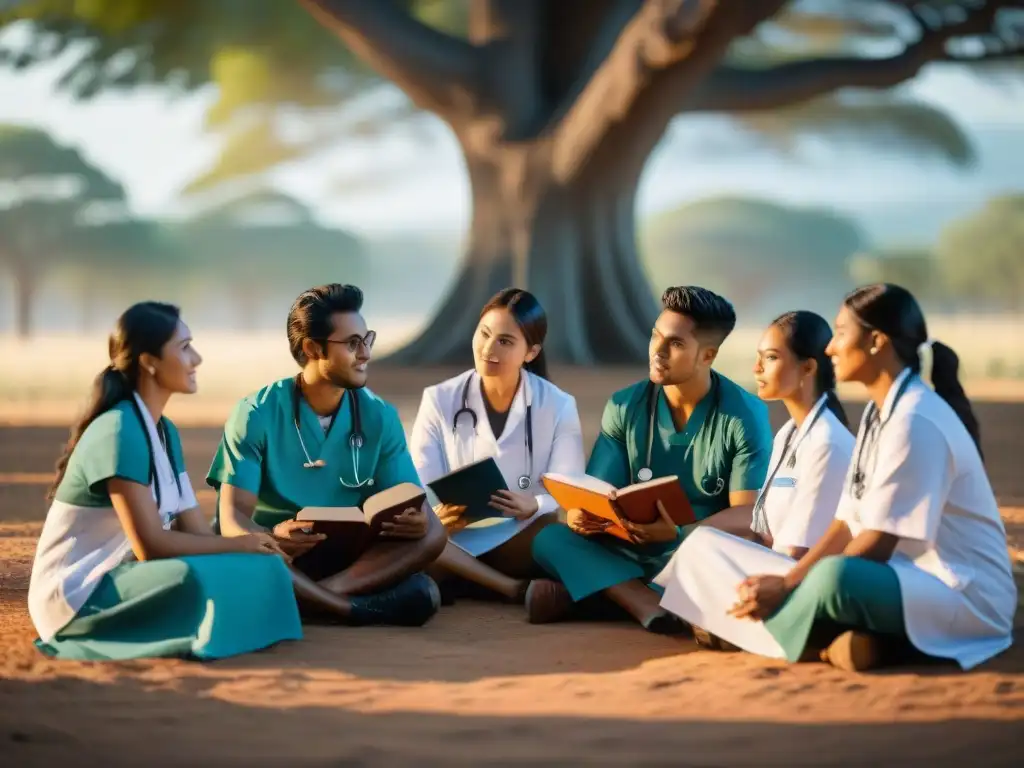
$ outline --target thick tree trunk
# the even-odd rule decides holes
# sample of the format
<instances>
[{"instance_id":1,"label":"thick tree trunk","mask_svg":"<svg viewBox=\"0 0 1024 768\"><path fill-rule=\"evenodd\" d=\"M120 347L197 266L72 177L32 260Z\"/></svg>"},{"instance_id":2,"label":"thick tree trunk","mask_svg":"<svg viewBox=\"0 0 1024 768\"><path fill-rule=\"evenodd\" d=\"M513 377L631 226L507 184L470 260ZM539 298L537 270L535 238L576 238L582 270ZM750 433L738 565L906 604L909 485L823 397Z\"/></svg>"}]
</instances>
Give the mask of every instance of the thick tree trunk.
<instances>
[{"instance_id":1,"label":"thick tree trunk","mask_svg":"<svg viewBox=\"0 0 1024 768\"><path fill-rule=\"evenodd\" d=\"M461 136L472 190L473 216L464 263L434 315L419 337L389 358L396 363L467 364L471 361L471 339L482 307L496 291L511 285L532 291L547 311L549 326L545 349L549 359L574 364L634 362L645 359L650 329L656 314L656 304L636 251L634 220L635 194L642 163L625 164L616 153L601 153L573 178L564 181L553 177L550 146L546 141L476 148L468 136Z\"/></svg>"}]
</instances>

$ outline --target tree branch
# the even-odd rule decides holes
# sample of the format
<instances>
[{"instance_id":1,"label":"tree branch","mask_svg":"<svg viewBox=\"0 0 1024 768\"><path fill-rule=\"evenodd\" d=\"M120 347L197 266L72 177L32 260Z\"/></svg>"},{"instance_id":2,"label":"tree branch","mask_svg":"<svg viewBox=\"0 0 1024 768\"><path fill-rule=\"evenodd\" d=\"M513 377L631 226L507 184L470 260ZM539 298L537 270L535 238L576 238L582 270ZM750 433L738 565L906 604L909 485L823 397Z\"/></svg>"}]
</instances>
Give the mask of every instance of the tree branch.
<instances>
[{"instance_id":1,"label":"tree branch","mask_svg":"<svg viewBox=\"0 0 1024 768\"><path fill-rule=\"evenodd\" d=\"M578 97L565 115L558 118L554 139L554 170L557 178L567 178L584 162L607 132L610 125L622 121L629 113L634 102L656 74L687 58L695 48L699 37L718 8L718 0L647 0L622 31L611 51L583 87Z\"/></svg>"},{"instance_id":2,"label":"tree branch","mask_svg":"<svg viewBox=\"0 0 1024 768\"><path fill-rule=\"evenodd\" d=\"M866 59L853 57L809 59L762 69L721 66L687 100L683 107L683 112L727 112L738 113L786 107L824 95L845 87L875 88L882 89L893 87L916 76L922 64L914 57L905 53L892 57L877 59Z\"/></svg>"},{"instance_id":3,"label":"tree branch","mask_svg":"<svg viewBox=\"0 0 1024 768\"><path fill-rule=\"evenodd\" d=\"M502 140L514 141L531 136L542 117L542 100L541 51L544 0L475 0L470 7L470 41L479 48L485 61L480 70L480 80L486 102L480 111L497 113L502 123Z\"/></svg>"},{"instance_id":4,"label":"tree branch","mask_svg":"<svg viewBox=\"0 0 1024 768\"><path fill-rule=\"evenodd\" d=\"M853 57L815 58L759 69L724 66L716 70L687 101L682 110L686 112L717 111L738 113L773 109L794 105L847 87L885 89L893 87L911 79L928 63L939 61L967 63L1010 58L1020 55L1022 48L990 42L984 53L971 57L953 55L948 50L949 40L968 35L984 35L992 31L997 10L1015 3L992 2L972 8L951 23L937 26L922 10L911 11L921 28L921 38L895 56L873 59Z\"/></svg>"},{"instance_id":5,"label":"tree branch","mask_svg":"<svg viewBox=\"0 0 1024 768\"><path fill-rule=\"evenodd\" d=\"M317 20L334 33L358 56L382 75L401 87L418 107L435 112L444 118L470 109L481 97L481 50L470 43L440 32L418 21L390 0L299 0Z\"/></svg>"}]
</instances>

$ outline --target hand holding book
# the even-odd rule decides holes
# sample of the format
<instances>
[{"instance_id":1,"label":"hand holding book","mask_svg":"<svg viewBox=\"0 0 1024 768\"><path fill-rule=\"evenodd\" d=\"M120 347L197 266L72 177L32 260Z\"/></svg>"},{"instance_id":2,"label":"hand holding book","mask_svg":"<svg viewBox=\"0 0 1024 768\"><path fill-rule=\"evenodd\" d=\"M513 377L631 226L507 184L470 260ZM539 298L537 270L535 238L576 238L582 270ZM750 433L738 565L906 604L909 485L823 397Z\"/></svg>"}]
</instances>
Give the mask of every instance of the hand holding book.
<instances>
[{"instance_id":1,"label":"hand holding book","mask_svg":"<svg viewBox=\"0 0 1024 768\"><path fill-rule=\"evenodd\" d=\"M411 540L417 540L422 538L426 535L429 525L429 519L426 509L422 507L409 507L396 515L390 520L381 521L380 536L387 538Z\"/></svg>"},{"instance_id":2,"label":"hand holding book","mask_svg":"<svg viewBox=\"0 0 1024 768\"><path fill-rule=\"evenodd\" d=\"M566 510L566 520L568 527L576 533L583 536L589 536L606 532L608 528L614 524L611 521L577 508Z\"/></svg>"},{"instance_id":3,"label":"hand holding book","mask_svg":"<svg viewBox=\"0 0 1024 768\"><path fill-rule=\"evenodd\" d=\"M535 495L507 490L498 490L491 496L490 507L509 517L513 517L520 520L526 520L535 514L540 507Z\"/></svg>"},{"instance_id":4,"label":"hand holding book","mask_svg":"<svg viewBox=\"0 0 1024 768\"><path fill-rule=\"evenodd\" d=\"M679 536L678 528L666 510L663 503L660 499L655 502L659 517L653 522L648 524L635 523L625 518L621 520L622 526L631 536L635 542L640 544L661 543L673 541Z\"/></svg>"}]
</instances>

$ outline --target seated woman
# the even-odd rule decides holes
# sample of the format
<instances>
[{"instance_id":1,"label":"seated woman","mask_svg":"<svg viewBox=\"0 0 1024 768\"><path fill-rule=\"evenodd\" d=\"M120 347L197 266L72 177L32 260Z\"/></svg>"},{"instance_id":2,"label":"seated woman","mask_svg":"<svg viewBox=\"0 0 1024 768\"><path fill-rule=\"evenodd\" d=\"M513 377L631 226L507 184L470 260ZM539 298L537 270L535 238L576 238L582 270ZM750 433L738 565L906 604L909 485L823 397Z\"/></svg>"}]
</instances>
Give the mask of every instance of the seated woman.
<instances>
[{"instance_id":1,"label":"seated woman","mask_svg":"<svg viewBox=\"0 0 1024 768\"><path fill-rule=\"evenodd\" d=\"M30 616L40 636L36 644L47 656L83 660L113 660L148 657L222 658L264 648L283 640L302 639L301 625L287 567L272 536L259 534L227 539L214 535L198 506L184 464L178 431L162 414L171 394L196 392L195 370L201 361L176 307L147 301L130 307L120 318L109 342L110 365L96 378L93 395L60 460L32 570L28 599Z\"/></svg>"},{"instance_id":2,"label":"seated woman","mask_svg":"<svg viewBox=\"0 0 1024 768\"><path fill-rule=\"evenodd\" d=\"M542 345L547 331L546 313L532 294L511 287L496 294L482 310L472 344L475 368L425 390L410 439L410 450L422 483L429 483L461 466L493 456L510 490L498 492L492 499L492 507L509 518L503 522L484 521L467 527L459 509L438 504L434 509L449 532L450 540L434 567L435 579L452 573L513 601L521 602L533 569L531 546L534 535L556 517L557 503L542 490L542 473L582 474L584 465L581 427L575 400L548 380Z\"/></svg>"},{"instance_id":3,"label":"seated woman","mask_svg":"<svg viewBox=\"0 0 1024 768\"><path fill-rule=\"evenodd\" d=\"M734 642L745 650L793 661L816 655L842 669L864 670L896 658L895 653L911 647L928 656L953 660L967 670L1009 648L1017 599L1003 522L980 456L977 423L957 378L958 360L952 350L938 343L929 344L925 320L915 298L902 287L881 283L855 290L844 301L829 348L839 380L862 383L870 396L859 430L852 463L835 520L821 539L798 561L748 563L748 578L736 573L738 600L729 614L755 628ZM919 350L932 352L932 389L920 378Z\"/></svg>"},{"instance_id":4,"label":"seated woman","mask_svg":"<svg viewBox=\"0 0 1024 768\"><path fill-rule=\"evenodd\" d=\"M754 369L758 396L765 401L782 401L791 418L775 436L768 477L755 502L749 539L790 558L799 558L825 533L832 521L842 493L843 482L852 457L854 440L835 392L835 373L826 349L833 334L826 320L810 311L794 311L776 318L761 337ZM704 526L695 529L679 548L655 583L667 588L661 604L691 623L699 644L722 648L721 638L707 632L709 626L719 630L730 623L725 611L735 603L735 579L745 577L744 565L749 557L762 558L761 547L717 529Z\"/></svg>"}]
</instances>

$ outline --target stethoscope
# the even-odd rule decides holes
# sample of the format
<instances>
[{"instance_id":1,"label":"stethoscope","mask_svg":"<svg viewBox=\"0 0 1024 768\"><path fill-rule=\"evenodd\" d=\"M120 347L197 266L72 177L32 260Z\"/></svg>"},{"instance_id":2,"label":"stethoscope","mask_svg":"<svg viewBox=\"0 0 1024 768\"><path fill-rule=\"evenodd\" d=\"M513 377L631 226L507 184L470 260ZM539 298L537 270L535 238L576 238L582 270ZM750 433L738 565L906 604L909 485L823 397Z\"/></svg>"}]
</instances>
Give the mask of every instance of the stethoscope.
<instances>
[{"instance_id":1,"label":"stethoscope","mask_svg":"<svg viewBox=\"0 0 1024 768\"><path fill-rule=\"evenodd\" d=\"M518 477L517 484L520 489L526 491L532 484L532 477L534 465L533 456L532 409L532 400L528 381L524 381L523 385L526 390L525 441L525 450L527 459L528 473ZM469 397L470 387L475 378L475 374L471 373L464 384L462 392L462 407L454 413L452 424L453 435L458 440L458 426L460 417L465 414L471 418L474 435L477 431L478 417L474 410L469 407ZM527 377L525 370L522 375Z\"/></svg>"},{"instance_id":2,"label":"stethoscope","mask_svg":"<svg viewBox=\"0 0 1024 768\"><path fill-rule=\"evenodd\" d=\"M155 454L151 434L134 393L131 398L131 404L143 428L149 454L149 470L148 481L155 485L156 503L158 511L160 511L162 500L161 486L156 470ZM176 466L173 454L169 447L169 442L166 424L162 416L156 424L156 430L171 468L177 488L179 500L182 496L182 488L180 475Z\"/></svg>"},{"instance_id":3,"label":"stethoscope","mask_svg":"<svg viewBox=\"0 0 1024 768\"><path fill-rule=\"evenodd\" d=\"M646 463L637 471L637 478L639 482L647 482L653 478L652 461L652 455L657 409L658 387L652 382L648 382L646 386L646 400L649 425L648 426L646 450ZM720 476L715 479L714 491L709 492L704 488L710 469L709 461L705 461L705 472L698 486L701 493L707 496L714 497L721 493L725 487L725 480ZM711 412L705 417L704 424L719 410L721 403L721 388L714 372L712 372L712 385L714 392ZM696 435L687 447L683 457L684 463L692 451L693 444L696 440Z\"/></svg>"},{"instance_id":4,"label":"stethoscope","mask_svg":"<svg viewBox=\"0 0 1024 768\"><path fill-rule=\"evenodd\" d=\"M887 418L874 427L874 422L878 415L878 410L874 401L870 401L865 409L857 439L857 448L855 461L852 467L851 480L851 490L854 498L861 500L866 490L866 475L862 463L863 455L870 438L871 447L875 448L878 443L882 430L892 417L895 412L896 406L908 387L915 374L911 373L904 378L896 392Z\"/></svg>"},{"instance_id":5,"label":"stethoscope","mask_svg":"<svg viewBox=\"0 0 1024 768\"><path fill-rule=\"evenodd\" d=\"M753 510L753 531L762 534L768 532L767 515L763 512L767 495L778 472L784 463L788 469L794 469L796 465L796 458L799 446L810 432L824 411L827 404L827 396L823 395L817 403L811 413L801 436L790 452L791 443L799 430L794 422L787 434L780 457L775 467L769 475L767 481L757 497Z\"/></svg>"},{"instance_id":6,"label":"stethoscope","mask_svg":"<svg viewBox=\"0 0 1024 768\"><path fill-rule=\"evenodd\" d=\"M374 485L373 477L359 480L358 469L361 449L365 443L365 439L361 426L361 420L357 394L355 390L346 390L330 417L330 423L325 431L328 436L335 423L343 401L348 400L352 423L348 441L352 457L354 484L348 483L339 473L339 481L343 486L353 489ZM323 458L311 459L303 440L299 424L300 416L300 401L302 397L300 386L300 375L295 378L293 400L293 424L306 460L303 464L303 468L311 468L318 469L326 466L326 462Z\"/></svg>"}]
</instances>

